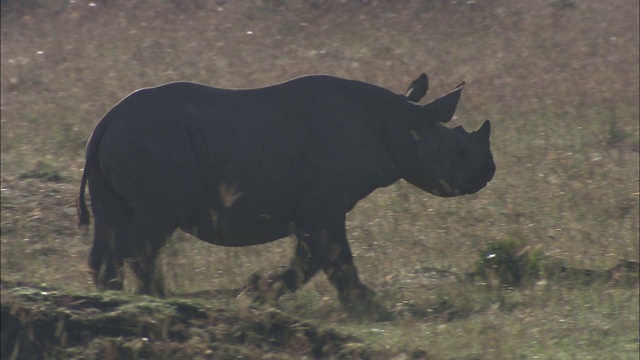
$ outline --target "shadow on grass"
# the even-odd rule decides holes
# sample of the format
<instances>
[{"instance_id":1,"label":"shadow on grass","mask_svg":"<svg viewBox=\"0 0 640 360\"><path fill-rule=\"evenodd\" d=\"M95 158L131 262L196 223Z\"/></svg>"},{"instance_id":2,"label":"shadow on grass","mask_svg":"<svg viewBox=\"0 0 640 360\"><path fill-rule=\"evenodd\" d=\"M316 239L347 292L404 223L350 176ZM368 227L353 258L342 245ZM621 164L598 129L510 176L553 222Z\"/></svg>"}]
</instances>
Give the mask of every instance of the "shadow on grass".
<instances>
[{"instance_id":1,"label":"shadow on grass","mask_svg":"<svg viewBox=\"0 0 640 360\"><path fill-rule=\"evenodd\" d=\"M489 243L484 249L479 252L479 257L475 264L475 271L465 275L470 279L477 279L490 282L494 285L509 287L520 286L542 281L555 280L562 280L581 285L592 285L598 283L614 285L638 286L640 266L639 261L621 260L611 268L603 270L599 270L576 268L565 265L561 259L553 259L545 256L539 251L525 244L509 240Z\"/></svg>"},{"instance_id":2,"label":"shadow on grass","mask_svg":"<svg viewBox=\"0 0 640 360\"><path fill-rule=\"evenodd\" d=\"M359 339L328 329L321 329L310 323L294 318L274 309L252 309L238 310L209 308L191 300L175 299L162 300L111 292L88 295L66 294L49 289L2 281L2 359L40 358L66 358L83 357L108 359L167 358L259 358L268 353L273 359L304 355L314 358L381 358L385 355L374 351Z\"/></svg>"}]
</instances>

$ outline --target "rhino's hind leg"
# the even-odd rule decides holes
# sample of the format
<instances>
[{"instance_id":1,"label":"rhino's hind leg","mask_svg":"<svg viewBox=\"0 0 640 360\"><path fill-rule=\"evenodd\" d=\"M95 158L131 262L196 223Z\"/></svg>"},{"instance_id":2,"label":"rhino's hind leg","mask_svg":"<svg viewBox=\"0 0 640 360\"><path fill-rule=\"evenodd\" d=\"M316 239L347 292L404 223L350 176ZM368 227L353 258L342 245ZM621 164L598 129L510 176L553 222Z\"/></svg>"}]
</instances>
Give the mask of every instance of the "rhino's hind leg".
<instances>
[{"instance_id":1,"label":"rhino's hind leg","mask_svg":"<svg viewBox=\"0 0 640 360\"><path fill-rule=\"evenodd\" d=\"M93 276L94 283L99 290L122 290L123 286L123 260L116 250L116 235L117 229L112 226L107 225L98 219L96 220L94 240L88 263Z\"/></svg>"},{"instance_id":2,"label":"rhino's hind leg","mask_svg":"<svg viewBox=\"0 0 640 360\"><path fill-rule=\"evenodd\" d=\"M101 172L92 172L90 176L90 185L91 203L95 218L94 236L93 243L89 258L88 264L92 273L94 282L98 290L121 290L123 286L123 255L118 245L118 237L127 227L130 211L121 199L106 182Z\"/></svg>"},{"instance_id":3,"label":"rhino's hind leg","mask_svg":"<svg viewBox=\"0 0 640 360\"><path fill-rule=\"evenodd\" d=\"M157 251L154 253L150 253L143 255L136 256L128 261L133 271L136 275L139 281L138 293L148 295L152 295L160 297L164 297L166 296L162 275L157 266Z\"/></svg>"},{"instance_id":4,"label":"rhino's hind leg","mask_svg":"<svg viewBox=\"0 0 640 360\"><path fill-rule=\"evenodd\" d=\"M131 268L135 274L139 281L138 293L152 296L165 297L165 290L162 275L157 263L158 254L170 235L159 229L159 226L148 225L139 219L136 220L120 240L122 246L126 248L126 257Z\"/></svg>"}]
</instances>

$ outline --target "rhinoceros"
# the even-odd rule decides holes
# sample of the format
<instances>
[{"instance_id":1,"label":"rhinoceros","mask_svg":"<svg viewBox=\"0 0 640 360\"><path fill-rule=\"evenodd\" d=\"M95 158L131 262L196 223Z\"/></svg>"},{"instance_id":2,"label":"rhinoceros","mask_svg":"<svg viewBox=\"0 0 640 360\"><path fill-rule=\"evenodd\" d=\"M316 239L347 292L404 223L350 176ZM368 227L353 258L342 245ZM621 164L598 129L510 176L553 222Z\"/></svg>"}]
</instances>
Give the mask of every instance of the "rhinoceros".
<instances>
[{"instance_id":1,"label":"rhinoceros","mask_svg":"<svg viewBox=\"0 0 640 360\"><path fill-rule=\"evenodd\" d=\"M211 244L236 247L264 244L295 234L297 241L294 256L286 270L261 282L256 299L268 293L270 300L276 300L287 291L296 291L321 269L337 289L340 302L350 311L371 304L373 292L360 281L346 236L345 216L358 202L376 189L388 186L402 179L436 196L451 197L476 193L494 177L495 166L490 148L490 123L487 119L478 130L470 133L459 126L452 128L444 126L454 115L464 82L449 93L425 105L416 103L428 92L428 77L422 73L402 95L365 82L323 75L304 76L271 86L253 89L221 89L190 82L176 82L135 91L109 110L96 127L87 143L86 160L77 201L80 226L88 225L90 216L84 199L85 187L88 181L92 209L95 217L94 238L89 260L95 283L99 289L123 289L122 268L126 259L139 281L139 293L164 296L165 290L156 262L159 251L174 232L179 229Z\"/></svg>"}]
</instances>

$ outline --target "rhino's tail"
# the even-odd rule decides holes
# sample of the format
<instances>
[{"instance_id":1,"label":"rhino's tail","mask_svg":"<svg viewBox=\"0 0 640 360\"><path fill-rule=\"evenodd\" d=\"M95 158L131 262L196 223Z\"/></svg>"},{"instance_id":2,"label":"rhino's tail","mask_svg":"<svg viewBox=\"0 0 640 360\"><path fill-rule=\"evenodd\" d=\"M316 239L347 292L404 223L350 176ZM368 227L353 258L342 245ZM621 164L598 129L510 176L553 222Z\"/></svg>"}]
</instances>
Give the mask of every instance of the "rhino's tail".
<instances>
[{"instance_id":1,"label":"rhino's tail","mask_svg":"<svg viewBox=\"0 0 640 360\"><path fill-rule=\"evenodd\" d=\"M84 228L88 226L90 222L90 214L85 201L85 189L87 180L88 168L86 165L83 173L80 187L80 191L79 195L76 200L76 208L78 219L78 228Z\"/></svg>"},{"instance_id":2,"label":"rhino's tail","mask_svg":"<svg viewBox=\"0 0 640 360\"><path fill-rule=\"evenodd\" d=\"M90 136L86 148L86 159L80 186L79 195L76 200L76 207L78 219L78 228L83 228L89 225L90 221L90 213L85 201L85 192L86 186L90 172L99 170L95 168L98 166L98 150L103 136L108 126L113 120L115 116L110 116L111 111L109 111L98 124Z\"/></svg>"},{"instance_id":3,"label":"rhino's tail","mask_svg":"<svg viewBox=\"0 0 640 360\"><path fill-rule=\"evenodd\" d=\"M94 164L94 160L97 156L97 144L99 139L96 139L97 135L101 135L97 131L100 126L100 123L95 131L90 136L87 144L85 165L82 176L80 186L79 195L76 199L76 208L78 219L78 228L84 228L88 226L90 222L90 214L85 201L85 191L89 173L91 171Z\"/></svg>"}]
</instances>

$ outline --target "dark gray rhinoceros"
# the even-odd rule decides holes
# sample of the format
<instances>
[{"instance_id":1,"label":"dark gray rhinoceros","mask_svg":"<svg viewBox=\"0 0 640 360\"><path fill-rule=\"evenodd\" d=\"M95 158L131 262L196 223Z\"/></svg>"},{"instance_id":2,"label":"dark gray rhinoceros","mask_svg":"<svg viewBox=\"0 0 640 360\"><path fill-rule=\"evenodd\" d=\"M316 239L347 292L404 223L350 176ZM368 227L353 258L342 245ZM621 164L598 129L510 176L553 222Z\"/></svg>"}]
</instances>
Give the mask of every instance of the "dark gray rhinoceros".
<instances>
[{"instance_id":1,"label":"dark gray rhinoceros","mask_svg":"<svg viewBox=\"0 0 640 360\"><path fill-rule=\"evenodd\" d=\"M362 199L373 191L402 179L434 195L448 197L476 193L493 178L495 167L490 149L490 124L488 120L475 132L468 133L462 127L448 128L443 125L453 117L464 83L448 94L426 105L415 104L427 93L427 77L423 73L402 96L369 83L319 75L301 77L277 85L256 89L232 90L215 88L193 83L178 82L136 91L114 106L98 124L89 140L78 202L80 225L89 224L89 215L84 198L85 183L89 181L92 209L95 216L95 234L89 261L98 289L122 289L122 265L126 259L139 279L141 293L164 296L164 286L155 263L159 250L177 228L211 244L235 247L263 244L294 234L298 239L294 257L285 272L267 279L251 280L254 285L260 283L258 297L275 300L286 291L296 291L322 268L339 293L339 300L351 311L371 304L371 292L359 279L346 236L345 215Z\"/></svg>"}]
</instances>

